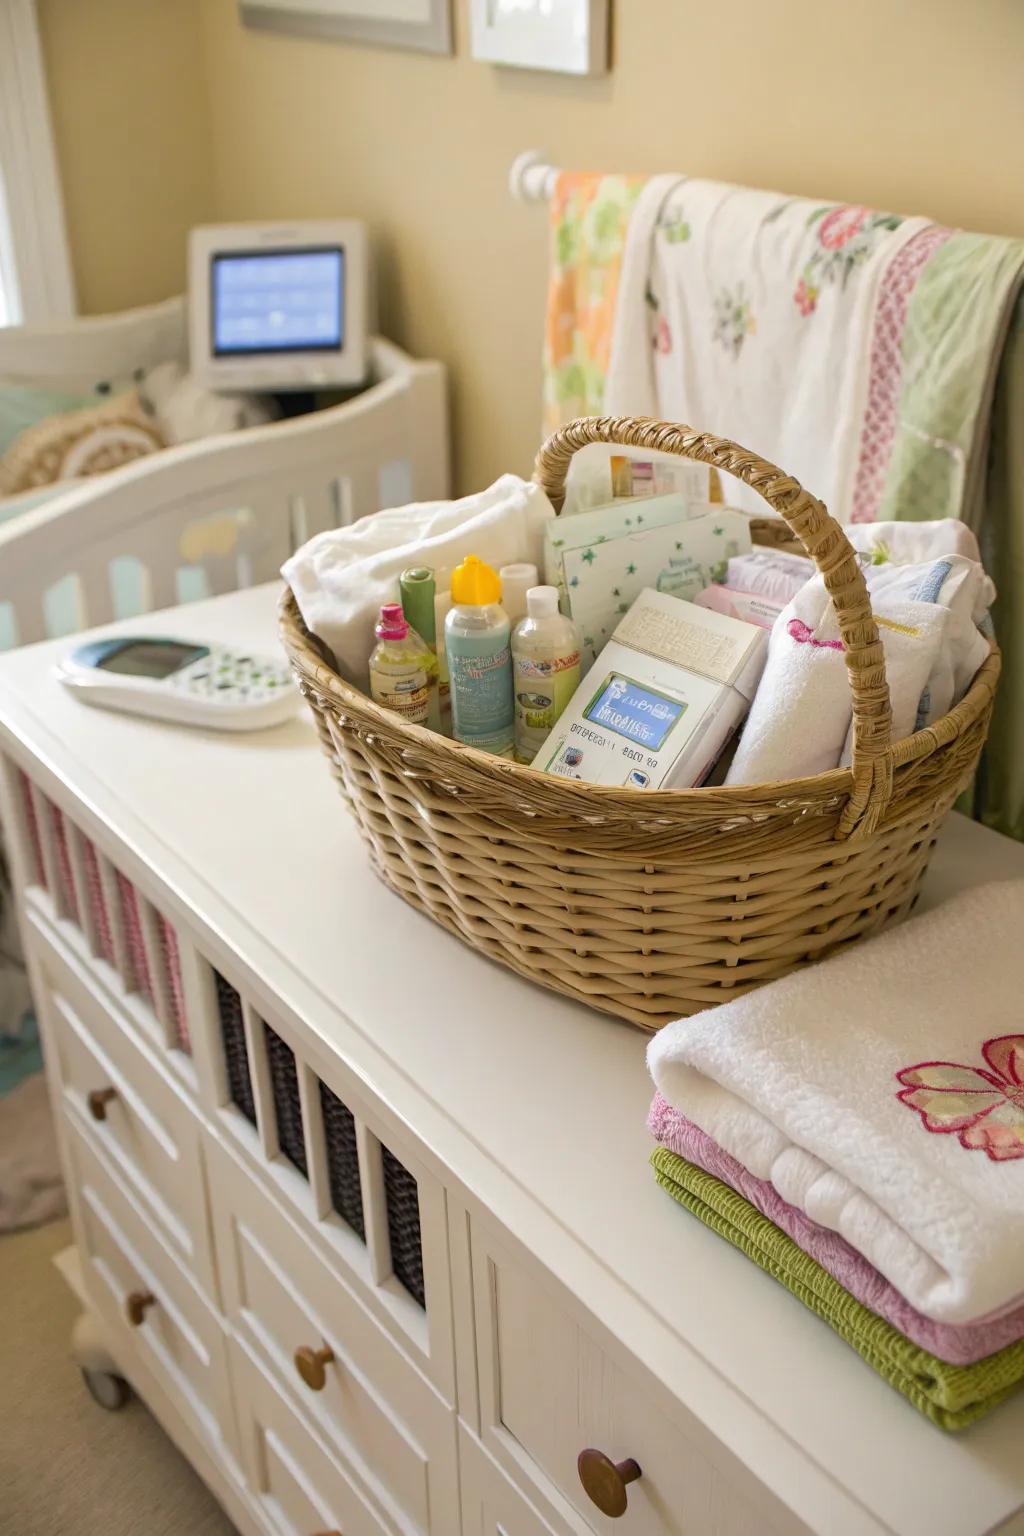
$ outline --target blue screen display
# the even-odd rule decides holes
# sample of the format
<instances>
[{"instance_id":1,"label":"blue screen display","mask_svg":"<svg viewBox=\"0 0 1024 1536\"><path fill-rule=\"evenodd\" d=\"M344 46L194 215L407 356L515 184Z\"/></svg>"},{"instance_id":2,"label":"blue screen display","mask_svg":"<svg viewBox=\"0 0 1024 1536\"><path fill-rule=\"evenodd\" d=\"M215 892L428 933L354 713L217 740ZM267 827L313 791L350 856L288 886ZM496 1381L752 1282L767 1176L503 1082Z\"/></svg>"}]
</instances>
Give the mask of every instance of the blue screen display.
<instances>
[{"instance_id":1,"label":"blue screen display","mask_svg":"<svg viewBox=\"0 0 1024 1536\"><path fill-rule=\"evenodd\" d=\"M219 356L318 350L340 351L344 341L344 251L340 246L291 250L235 252L212 256L211 287L212 352Z\"/></svg>"},{"instance_id":2,"label":"blue screen display","mask_svg":"<svg viewBox=\"0 0 1024 1536\"><path fill-rule=\"evenodd\" d=\"M658 752L670 731L688 707L686 703L673 700L644 687L620 674L610 675L584 713L585 718L631 740L651 752Z\"/></svg>"}]
</instances>

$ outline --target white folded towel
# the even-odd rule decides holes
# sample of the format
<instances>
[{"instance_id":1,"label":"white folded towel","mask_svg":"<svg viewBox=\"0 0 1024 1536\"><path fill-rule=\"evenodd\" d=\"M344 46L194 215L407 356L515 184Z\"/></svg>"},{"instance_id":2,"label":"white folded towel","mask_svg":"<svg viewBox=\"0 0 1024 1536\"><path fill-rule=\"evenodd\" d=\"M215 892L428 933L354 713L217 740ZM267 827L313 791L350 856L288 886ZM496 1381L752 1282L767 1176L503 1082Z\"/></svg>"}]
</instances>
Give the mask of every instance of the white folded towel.
<instances>
[{"instance_id":1,"label":"white folded towel","mask_svg":"<svg viewBox=\"0 0 1024 1536\"><path fill-rule=\"evenodd\" d=\"M725 782L728 786L810 776L839 766L852 726L852 696L837 617L820 574L807 583L780 615L772 629L766 666ZM885 656L893 718L892 741L903 739L914 732L922 696L942 649L949 611L934 603L909 601L898 595L874 604Z\"/></svg>"},{"instance_id":2,"label":"white folded towel","mask_svg":"<svg viewBox=\"0 0 1024 1536\"><path fill-rule=\"evenodd\" d=\"M951 553L939 559L924 560L916 564L871 566L865 573L873 604L880 605L884 613L895 599L934 602L947 609L949 616L941 645L921 699L918 726L932 724L962 699L989 652L989 646L977 623L987 615L987 592L992 584L978 561Z\"/></svg>"},{"instance_id":3,"label":"white folded towel","mask_svg":"<svg viewBox=\"0 0 1024 1536\"><path fill-rule=\"evenodd\" d=\"M501 477L487 490L456 501L430 502L383 510L345 527L320 533L301 547L282 568L308 628L332 649L342 675L365 688L368 681L368 659L374 643L373 629L381 604L399 600L398 578L405 567L420 565L448 572L471 552L495 568L517 562L542 563L544 523L556 514L541 488L512 474Z\"/></svg>"},{"instance_id":4,"label":"white folded towel","mask_svg":"<svg viewBox=\"0 0 1024 1536\"><path fill-rule=\"evenodd\" d=\"M976 535L964 524L954 518L918 522L852 523L844 530L854 549L869 556L875 566L916 564L955 555L980 564L981 558ZM976 594L974 621L980 623L995 600L996 590L992 580L983 570Z\"/></svg>"},{"instance_id":5,"label":"white folded towel","mask_svg":"<svg viewBox=\"0 0 1024 1536\"><path fill-rule=\"evenodd\" d=\"M852 703L842 643L830 598L819 579L806 583L779 616L772 628L765 667L725 782L731 785L810 776L837 767L852 714Z\"/></svg>"},{"instance_id":6,"label":"white folded towel","mask_svg":"<svg viewBox=\"0 0 1024 1536\"><path fill-rule=\"evenodd\" d=\"M968 1323L998 1314L1024 1301L1024 1024L1021 1013L1024 880L979 886L875 939L722 1006L668 1026L650 1043L647 1063L662 1095L757 1177L771 1182L783 1198L843 1237L872 1263L921 1313L945 1323Z\"/></svg>"}]
</instances>

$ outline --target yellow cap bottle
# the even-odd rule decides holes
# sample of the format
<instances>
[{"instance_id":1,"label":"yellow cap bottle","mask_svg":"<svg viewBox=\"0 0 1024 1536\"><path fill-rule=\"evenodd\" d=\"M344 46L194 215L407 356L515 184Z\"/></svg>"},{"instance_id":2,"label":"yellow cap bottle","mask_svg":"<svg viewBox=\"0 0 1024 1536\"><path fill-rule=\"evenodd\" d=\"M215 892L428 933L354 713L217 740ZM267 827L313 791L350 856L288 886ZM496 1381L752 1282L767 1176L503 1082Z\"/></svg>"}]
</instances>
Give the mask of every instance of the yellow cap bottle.
<instances>
[{"instance_id":1,"label":"yellow cap bottle","mask_svg":"<svg viewBox=\"0 0 1024 1536\"><path fill-rule=\"evenodd\" d=\"M453 604L445 620L445 652L449 669L453 735L461 742L504 756L511 752L514 740L514 725L509 618L500 604L501 582L495 570L472 554L452 571L451 586Z\"/></svg>"},{"instance_id":2,"label":"yellow cap bottle","mask_svg":"<svg viewBox=\"0 0 1024 1536\"><path fill-rule=\"evenodd\" d=\"M501 598L501 583L497 572L485 562L474 555L468 555L452 572L451 593L454 604L473 606L484 606L499 603Z\"/></svg>"}]
</instances>

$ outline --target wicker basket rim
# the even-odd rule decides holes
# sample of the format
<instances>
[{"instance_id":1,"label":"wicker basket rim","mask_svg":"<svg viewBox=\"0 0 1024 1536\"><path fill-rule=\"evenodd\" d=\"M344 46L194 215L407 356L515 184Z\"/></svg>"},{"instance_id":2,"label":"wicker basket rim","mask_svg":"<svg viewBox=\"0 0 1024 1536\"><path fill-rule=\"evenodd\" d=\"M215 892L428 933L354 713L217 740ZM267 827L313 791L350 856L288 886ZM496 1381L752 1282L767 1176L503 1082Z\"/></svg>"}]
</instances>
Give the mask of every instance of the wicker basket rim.
<instances>
[{"instance_id":1,"label":"wicker basket rim","mask_svg":"<svg viewBox=\"0 0 1024 1536\"><path fill-rule=\"evenodd\" d=\"M317 642L306 625L291 587L286 582L278 606L284 644L294 667L302 673L307 685L344 710L361 712L373 726L438 759L466 760L495 774L520 781L541 781L553 792L586 800L595 797L607 803L634 806L638 792L621 786L596 785L549 775L538 769L503 758L439 734L387 710L340 675L317 651ZM987 708L999 671L1001 654L994 640L989 640L989 654L962 700L942 719L889 746L886 752L901 766L929 755L976 720ZM812 776L745 785L713 786L714 796L736 801L737 814L752 793L768 794L773 801L792 797L806 799L810 793L824 799L850 794L853 780L852 767L839 767ZM708 786L643 791L646 814L707 801Z\"/></svg>"}]
</instances>

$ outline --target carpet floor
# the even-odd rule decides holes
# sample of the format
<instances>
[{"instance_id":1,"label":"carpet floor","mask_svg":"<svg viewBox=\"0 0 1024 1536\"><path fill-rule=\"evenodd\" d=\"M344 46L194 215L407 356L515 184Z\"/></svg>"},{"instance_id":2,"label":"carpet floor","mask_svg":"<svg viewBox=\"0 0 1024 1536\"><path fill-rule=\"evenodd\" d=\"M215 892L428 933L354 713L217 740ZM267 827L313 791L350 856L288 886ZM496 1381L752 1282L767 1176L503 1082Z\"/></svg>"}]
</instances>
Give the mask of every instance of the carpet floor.
<instances>
[{"instance_id":1,"label":"carpet floor","mask_svg":"<svg viewBox=\"0 0 1024 1536\"><path fill-rule=\"evenodd\" d=\"M79 1306L50 1261L70 1240L68 1224L62 1221L0 1238L0 1396L3 1430L0 1440L0 1536L164 1536L234 1536L234 1528L206 1488L139 1400L133 1398L121 1412L107 1412L88 1395L70 1351L70 1336Z\"/></svg>"}]
</instances>

